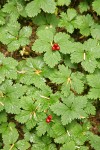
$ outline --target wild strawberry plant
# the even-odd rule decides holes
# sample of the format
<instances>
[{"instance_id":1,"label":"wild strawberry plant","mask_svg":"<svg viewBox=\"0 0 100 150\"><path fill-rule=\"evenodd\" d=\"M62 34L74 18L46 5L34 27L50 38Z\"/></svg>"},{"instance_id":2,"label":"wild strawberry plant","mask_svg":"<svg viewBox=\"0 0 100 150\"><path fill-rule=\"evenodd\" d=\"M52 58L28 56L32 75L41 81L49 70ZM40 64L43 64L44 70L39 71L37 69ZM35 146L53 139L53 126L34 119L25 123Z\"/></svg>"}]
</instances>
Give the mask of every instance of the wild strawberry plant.
<instances>
[{"instance_id":1,"label":"wild strawberry plant","mask_svg":"<svg viewBox=\"0 0 100 150\"><path fill-rule=\"evenodd\" d=\"M79 0L77 1L65 0L7 0L7 1L3 0L1 3L0 12L0 149L3 150L100 150L100 121L98 117L100 114L99 110L100 102L100 32L100 4L99 0Z\"/></svg>"}]
</instances>

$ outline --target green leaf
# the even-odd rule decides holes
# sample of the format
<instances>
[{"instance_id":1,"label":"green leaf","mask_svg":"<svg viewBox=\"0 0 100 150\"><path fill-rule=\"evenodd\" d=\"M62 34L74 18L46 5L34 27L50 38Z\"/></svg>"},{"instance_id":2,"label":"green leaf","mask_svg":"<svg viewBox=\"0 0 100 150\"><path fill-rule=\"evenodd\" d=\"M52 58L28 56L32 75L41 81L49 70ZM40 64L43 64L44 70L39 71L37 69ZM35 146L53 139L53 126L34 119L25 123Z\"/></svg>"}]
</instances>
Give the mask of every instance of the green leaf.
<instances>
[{"instance_id":1,"label":"green leaf","mask_svg":"<svg viewBox=\"0 0 100 150\"><path fill-rule=\"evenodd\" d=\"M99 150L100 148L100 137L98 135L94 135L92 132L89 136L89 142L91 145L95 150Z\"/></svg>"},{"instance_id":2,"label":"green leaf","mask_svg":"<svg viewBox=\"0 0 100 150\"><path fill-rule=\"evenodd\" d=\"M54 38L55 43L59 43L60 48L60 52L64 54L68 54L73 52L74 48L74 44L68 39L70 38L68 34L62 33L60 32L56 34Z\"/></svg>"},{"instance_id":3,"label":"green leaf","mask_svg":"<svg viewBox=\"0 0 100 150\"><path fill-rule=\"evenodd\" d=\"M85 12L89 9L89 5L88 5L87 1L82 1L84 2L80 2L79 7L81 13Z\"/></svg>"},{"instance_id":4,"label":"green leaf","mask_svg":"<svg viewBox=\"0 0 100 150\"><path fill-rule=\"evenodd\" d=\"M97 40L91 39L87 40L86 43L85 41L83 45L79 43L76 43L75 45L75 49L73 53L71 55L71 60L72 64L73 62L77 63L81 62L82 67L87 71L91 73L93 73L96 67L97 67L97 63L96 58L99 58L100 56L99 57L100 53L100 47L97 42Z\"/></svg>"},{"instance_id":5,"label":"green leaf","mask_svg":"<svg viewBox=\"0 0 100 150\"><path fill-rule=\"evenodd\" d=\"M95 24L91 30L91 34L94 39L100 40L100 33L99 35L100 29L100 25L99 24Z\"/></svg>"},{"instance_id":6,"label":"green leaf","mask_svg":"<svg viewBox=\"0 0 100 150\"><path fill-rule=\"evenodd\" d=\"M32 50L37 52L42 53L50 50L51 47L50 44L44 41L37 39L32 47Z\"/></svg>"},{"instance_id":7,"label":"green leaf","mask_svg":"<svg viewBox=\"0 0 100 150\"><path fill-rule=\"evenodd\" d=\"M58 0L57 3L57 5L61 6L66 5L67 6L72 2L69 0Z\"/></svg>"},{"instance_id":8,"label":"green leaf","mask_svg":"<svg viewBox=\"0 0 100 150\"><path fill-rule=\"evenodd\" d=\"M54 13L55 12L56 4L53 0L48 0L50 1L46 0L41 0L41 7L44 12L50 13Z\"/></svg>"},{"instance_id":9,"label":"green leaf","mask_svg":"<svg viewBox=\"0 0 100 150\"><path fill-rule=\"evenodd\" d=\"M23 62L19 63L18 70L18 81L27 85L34 84L36 87L41 88L45 87L46 86L45 83L45 78L42 76L45 76L45 71L44 67L45 69L45 64L41 57L37 57L33 59L31 58L27 59L26 63L25 61L21 61Z\"/></svg>"},{"instance_id":10,"label":"green leaf","mask_svg":"<svg viewBox=\"0 0 100 150\"><path fill-rule=\"evenodd\" d=\"M2 11L7 13L10 14L10 19L13 21L17 20L20 15L26 17L26 14L24 8L24 2L22 1L17 1L14 0L7 2L3 7Z\"/></svg>"},{"instance_id":11,"label":"green leaf","mask_svg":"<svg viewBox=\"0 0 100 150\"><path fill-rule=\"evenodd\" d=\"M86 105L87 101L88 100L84 97L79 96L81 97L75 97L72 95L71 95L67 98L62 99L64 103L58 102L51 106L50 108L53 112L59 116L61 115L61 120L63 125L65 125L69 123L73 120L77 118L79 118L80 120L81 116L85 116L86 115L84 110L83 109Z\"/></svg>"},{"instance_id":12,"label":"green leaf","mask_svg":"<svg viewBox=\"0 0 100 150\"><path fill-rule=\"evenodd\" d=\"M29 37L30 37L32 32L32 28L30 27L23 27L20 31L20 24L16 21L15 21L8 23L7 26L3 27L1 30L2 36L0 36L0 40L2 43L7 45L8 46L8 50L10 51L14 51L18 49L19 49L20 46L24 46L29 43Z\"/></svg>"},{"instance_id":13,"label":"green leaf","mask_svg":"<svg viewBox=\"0 0 100 150\"><path fill-rule=\"evenodd\" d=\"M56 136L54 137L58 137L66 133L65 130L64 126L60 123L56 123L52 126L53 134Z\"/></svg>"},{"instance_id":14,"label":"green leaf","mask_svg":"<svg viewBox=\"0 0 100 150\"><path fill-rule=\"evenodd\" d=\"M74 141L71 141L63 145L60 149L61 150L67 150L65 149L71 150L75 150L75 148L76 150Z\"/></svg>"},{"instance_id":15,"label":"green leaf","mask_svg":"<svg viewBox=\"0 0 100 150\"><path fill-rule=\"evenodd\" d=\"M61 27L66 27L64 28L68 31L66 32L73 33L74 32L75 24L75 19L77 15L76 10L72 8L68 8L67 13L62 12L60 16L61 16L60 22L59 22L58 26Z\"/></svg>"},{"instance_id":16,"label":"green leaf","mask_svg":"<svg viewBox=\"0 0 100 150\"><path fill-rule=\"evenodd\" d=\"M15 117L17 121L23 124L25 123L28 129L29 129L33 128L36 124L37 123L45 118L45 114L41 115L43 116L41 118L40 109L40 103L35 103L35 99L34 101L31 97L27 96L28 97L24 97L21 99L20 106L20 107L24 109L21 109L19 114Z\"/></svg>"},{"instance_id":17,"label":"green leaf","mask_svg":"<svg viewBox=\"0 0 100 150\"><path fill-rule=\"evenodd\" d=\"M97 15L100 15L100 6L99 8L100 5L99 0L94 0L94 2L92 4L93 10L96 11Z\"/></svg>"},{"instance_id":18,"label":"green leaf","mask_svg":"<svg viewBox=\"0 0 100 150\"><path fill-rule=\"evenodd\" d=\"M38 1L39 0L35 0L27 4L26 9L26 11L29 17L33 17L39 15L37 14L41 12L41 8L44 12L50 13L54 13L56 7L55 6L55 2L52 0L50 0L48 3L48 0L44 0Z\"/></svg>"},{"instance_id":19,"label":"green leaf","mask_svg":"<svg viewBox=\"0 0 100 150\"><path fill-rule=\"evenodd\" d=\"M6 145L9 144L14 144L17 140L19 136L17 129L16 129L14 124L13 123L9 123L7 128L5 132L4 132L2 136L4 144Z\"/></svg>"},{"instance_id":20,"label":"green leaf","mask_svg":"<svg viewBox=\"0 0 100 150\"><path fill-rule=\"evenodd\" d=\"M55 142L61 144L62 144L66 143L70 141L70 137L67 133L66 135L66 131L64 134L62 134L54 139Z\"/></svg>"},{"instance_id":21,"label":"green leaf","mask_svg":"<svg viewBox=\"0 0 100 150\"><path fill-rule=\"evenodd\" d=\"M19 150L24 150L22 149L27 150L30 146L30 145L27 141L23 140L19 140L16 144L16 146L18 149Z\"/></svg>"},{"instance_id":22,"label":"green leaf","mask_svg":"<svg viewBox=\"0 0 100 150\"><path fill-rule=\"evenodd\" d=\"M91 87L89 92L88 95L89 98L94 99L100 98L100 81L99 74L95 74L93 75L89 75L87 76L87 80L89 84Z\"/></svg>"},{"instance_id":23,"label":"green leaf","mask_svg":"<svg viewBox=\"0 0 100 150\"><path fill-rule=\"evenodd\" d=\"M47 30L42 30L40 31L39 32L38 30L37 35L40 39L49 43L53 41L53 33L51 31ZM44 35L44 36L43 37L43 35Z\"/></svg>"},{"instance_id":24,"label":"green leaf","mask_svg":"<svg viewBox=\"0 0 100 150\"><path fill-rule=\"evenodd\" d=\"M72 81L71 84L71 88L75 90L78 94L82 93L84 89L84 84L82 80L83 76L83 74L79 72L75 72L77 73L73 73L71 76Z\"/></svg>"},{"instance_id":25,"label":"green leaf","mask_svg":"<svg viewBox=\"0 0 100 150\"><path fill-rule=\"evenodd\" d=\"M20 30L19 34L19 38L20 37L26 38L30 36L32 32L32 28L29 26L30 27L27 26L25 27L24 27Z\"/></svg>"},{"instance_id":26,"label":"green leaf","mask_svg":"<svg viewBox=\"0 0 100 150\"><path fill-rule=\"evenodd\" d=\"M0 124L4 122L7 122L7 115L5 111L1 111L3 112L0 112Z\"/></svg>"},{"instance_id":27,"label":"green leaf","mask_svg":"<svg viewBox=\"0 0 100 150\"><path fill-rule=\"evenodd\" d=\"M75 23L78 24L78 28L80 29L80 33L85 36L89 36L91 32L91 28L94 24L94 21L91 15L88 14L85 16L86 15L80 16L77 18Z\"/></svg>"},{"instance_id":28,"label":"green leaf","mask_svg":"<svg viewBox=\"0 0 100 150\"><path fill-rule=\"evenodd\" d=\"M47 121L38 123L38 127L36 128L37 132L37 135L40 136L44 135L47 131L48 129L48 124L45 122Z\"/></svg>"},{"instance_id":29,"label":"green leaf","mask_svg":"<svg viewBox=\"0 0 100 150\"><path fill-rule=\"evenodd\" d=\"M71 70L67 67L63 65L59 65L59 71L56 71L49 76L51 77L49 77L52 82L58 84L62 84L61 87L62 93L66 96L68 96L71 91L70 92L70 88L77 92L78 93L82 93L84 89L84 84L82 80L83 76L84 75L78 72L76 73L72 73L71 75Z\"/></svg>"},{"instance_id":30,"label":"green leaf","mask_svg":"<svg viewBox=\"0 0 100 150\"><path fill-rule=\"evenodd\" d=\"M50 80L54 83L60 84L65 82L66 80L67 82L67 78L70 76L71 72L69 68L68 70L68 67L63 65L59 65L59 71L56 71L56 70L51 74L49 78L50 78Z\"/></svg>"},{"instance_id":31,"label":"green leaf","mask_svg":"<svg viewBox=\"0 0 100 150\"><path fill-rule=\"evenodd\" d=\"M55 52L49 51L48 52L44 54L44 60L46 63L47 65L48 63L48 67L49 65L52 69L55 65L57 65L61 59L61 57L58 51Z\"/></svg>"},{"instance_id":32,"label":"green leaf","mask_svg":"<svg viewBox=\"0 0 100 150\"><path fill-rule=\"evenodd\" d=\"M39 12L40 13L41 12L40 8L40 4L41 4L38 0L34 0L36 1L33 1L27 4L26 8L25 9L28 16L31 17L37 16Z\"/></svg>"},{"instance_id":33,"label":"green leaf","mask_svg":"<svg viewBox=\"0 0 100 150\"><path fill-rule=\"evenodd\" d=\"M0 25L4 25L5 23L5 13L2 12L2 10L0 10Z\"/></svg>"},{"instance_id":34,"label":"green leaf","mask_svg":"<svg viewBox=\"0 0 100 150\"><path fill-rule=\"evenodd\" d=\"M50 29L48 30L54 30L55 32L55 27L57 27L58 26L59 18L55 17L57 16L53 14L45 14L45 15L42 13L39 14L35 17L33 18L33 22L37 25L39 26L37 30L41 30L48 29L46 30Z\"/></svg>"},{"instance_id":35,"label":"green leaf","mask_svg":"<svg viewBox=\"0 0 100 150\"><path fill-rule=\"evenodd\" d=\"M2 91L2 97L1 95L0 100L1 104L0 105L1 109L4 109L5 107L6 112L14 114L18 114L20 111L20 105L19 100L20 102L20 97L23 95L26 90L26 87L23 86L17 83L17 84L12 85L12 82L11 81L7 81L1 85L0 88L1 93Z\"/></svg>"},{"instance_id":36,"label":"green leaf","mask_svg":"<svg viewBox=\"0 0 100 150\"><path fill-rule=\"evenodd\" d=\"M8 57L6 59L2 53L0 53L0 83L6 79L4 78L12 79L16 79L17 77L17 71L16 67L18 64L18 62L12 58Z\"/></svg>"}]
</instances>

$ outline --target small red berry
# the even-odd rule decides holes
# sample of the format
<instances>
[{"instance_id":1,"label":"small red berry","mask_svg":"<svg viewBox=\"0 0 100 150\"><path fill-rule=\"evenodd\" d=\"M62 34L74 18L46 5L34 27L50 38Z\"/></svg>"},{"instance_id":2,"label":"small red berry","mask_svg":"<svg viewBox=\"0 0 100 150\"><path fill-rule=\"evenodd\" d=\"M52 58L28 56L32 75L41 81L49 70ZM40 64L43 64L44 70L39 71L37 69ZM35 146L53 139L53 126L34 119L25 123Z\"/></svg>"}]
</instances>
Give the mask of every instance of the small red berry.
<instances>
[{"instance_id":1,"label":"small red berry","mask_svg":"<svg viewBox=\"0 0 100 150\"><path fill-rule=\"evenodd\" d=\"M54 43L52 47L52 49L53 51L60 50L60 48L58 44L56 43Z\"/></svg>"},{"instance_id":2,"label":"small red berry","mask_svg":"<svg viewBox=\"0 0 100 150\"><path fill-rule=\"evenodd\" d=\"M60 50L60 47L58 46L57 45L56 50Z\"/></svg>"},{"instance_id":3,"label":"small red berry","mask_svg":"<svg viewBox=\"0 0 100 150\"><path fill-rule=\"evenodd\" d=\"M58 46L57 42L56 44L55 42L53 46L56 48Z\"/></svg>"},{"instance_id":4,"label":"small red berry","mask_svg":"<svg viewBox=\"0 0 100 150\"><path fill-rule=\"evenodd\" d=\"M46 117L46 122L49 123L50 123L51 119L47 118Z\"/></svg>"},{"instance_id":5,"label":"small red berry","mask_svg":"<svg viewBox=\"0 0 100 150\"><path fill-rule=\"evenodd\" d=\"M52 119L52 115L50 115L47 117L51 120Z\"/></svg>"},{"instance_id":6,"label":"small red berry","mask_svg":"<svg viewBox=\"0 0 100 150\"><path fill-rule=\"evenodd\" d=\"M52 50L56 50L55 46L52 46Z\"/></svg>"}]
</instances>

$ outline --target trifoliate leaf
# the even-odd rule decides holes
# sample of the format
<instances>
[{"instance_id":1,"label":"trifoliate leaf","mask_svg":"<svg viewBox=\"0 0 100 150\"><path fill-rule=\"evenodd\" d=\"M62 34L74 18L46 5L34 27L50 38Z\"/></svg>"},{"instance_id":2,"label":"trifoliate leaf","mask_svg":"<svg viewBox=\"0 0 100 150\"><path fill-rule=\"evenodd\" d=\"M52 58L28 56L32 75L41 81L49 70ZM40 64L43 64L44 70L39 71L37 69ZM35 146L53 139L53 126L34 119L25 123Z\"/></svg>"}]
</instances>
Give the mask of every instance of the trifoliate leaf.
<instances>
[{"instance_id":1,"label":"trifoliate leaf","mask_svg":"<svg viewBox=\"0 0 100 150\"><path fill-rule=\"evenodd\" d=\"M62 12L60 16L61 16L61 17L60 21L58 25L60 26L58 27L66 27L64 28L68 31L66 32L73 33L74 32L75 24L75 19L77 15L76 10L72 8L69 8L67 11L67 13Z\"/></svg>"},{"instance_id":2,"label":"trifoliate leaf","mask_svg":"<svg viewBox=\"0 0 100 150\"><path fill-rule=\"evenodd\" d=\"M69 123L73 120L77 118L79 118L80 120L81 116L85 116L86 115L84 110L82 109L86 106L87 100L85 97L75 97L72 95L71 95L67 98L62 99L64 103L58 102L51 106L50 108L53 112L59 116L61 116L61 120L63 125L65 125Z\"/></svg>"},{"instance_id":3,"label":"trifoliate leaf","mask_svg":"<svg viewBox=\"0 0 100 150\"><path fill-rule=\"evenodd\" d=\"M77 63L81 62L82 67L87 71L91 73L93 73L95 69L97 66L97 62L96 58L99 58L100 56L100 47L97 42L97 40L91 39L87 40L89 41L84 42L84 45L80 44L81 43L77 43L76 42L74 51L71 55L71 60L73 64L73 62Z\"/></svg>"},{"instance_id":4,"label":"trifoliate leaf","mask_svg":"<svg viewBox=\"0 0 100 150\"><path fill-rule=\"evenodd\" d=\"M19 63L18 70L18 81L27 85L34 84L36 87L41 88L45 87L46 86L45 83L45 78L43 76L45 75L45 71L44 67L45 69L45 64L41 57L37 57L33 59L31 58L27 59L26 63L25 61L21 61L23 62Z\"/></svg>"},{"instance_id":5,"label":"trifoliate leaf","mask_svg":"<svg viewBox=\"0 0 100 150\"><path fill-rule=\"evenodd\" d=\"M6 112L14 114L18 114L20 111L20 105L19 100L20 102L20 97L23 95L26 90L26 87L23 86L17 83L17 84L12 85L12 82L8 81L7 81L0 86L0 91L2 92L2 96L0 98L0 105L1 109L0 107L1 110L5 108Z\"/></svg>"},{"instance_id":6,"label":"trifoliate leaf","mask_svg":"<svg viewBox=\"0 0 100 150\"><path fill-rule=\"evenodd\" d=\"M18 115L15 116L17 117L15 117L17 121L23 124L24 122L29 130L30 129L34 127L39 120L41 121L44 117L45 119L45 113L42 117L41 116L40 114L40 110L39 112L40 108L40 104L35 103L35 100L32 100L32 98L27 96L28 97L24 97L21 99L20 106L22 108L23 108ZM41 119L40 120L40 116L41 118Z\"/></svg>"},{"instance_id":7,"label":"trifoliate leaf","mask_svg":"<svg viewBox=\"0 0 100 150\"><path fill-rule=\"evenodd\" d=\"M20 46L24 46L29 43L29 36L30 36L32 31L31 27L23 27L20 31L20 24L18 22L14 21L12 24L12 22L8 23L6 27L2 27L1 32L2 36L0 36L0 40L2 43L7 45L8 46L8 50L10 51L14 51L18 49Z\"/></svg>"},{"instance_id":8,"label":"trifoliate leaf","mask_svg":"<svg viewBox=\"0 0 100 150\"><path fill-rule=\"evenodd\" d=\"M50 75L49 79L54 83L58 84L62 84L61 86L61 90L64 95L67 96L69 95L71 91L70 88L77 92L78 93L82 93L82 92L84 89L84 84L82 80L83 76L84 75L78 72L76 73L72 73L71 75L71 70L67 67L63 65L59 65L59 71L56 71Z\"/></svg>"},{"instance_id":9,"label":"trifoliate leaf","mask_svg":"<svg viewBox=\"0 0 100 150\"><path fill-rule=\"evenodd\" d=\"M4 12L9 13L12 20L17 20L20 15L25 16L26 16L25 12L24 11L24 3L22 1L18 1L12 0L14 1L11 1L5 4L2 10Z\"/></svg>"},{"instance_id":10,"label":"trifoliate leaf","mask_svg":"<svg viewBox=\"0 0 100 150\"><path fill-rule=\"evenodd\" d=\"M88 137L87 136L87 132L89 128L89 125L86 123L82 125L81 125L78 123L74 121L72 123L68 125L68 130L67 130L69 133L71 138L74 139L75 143L80 146L81 145L83 145L85 141L86 141Z\"/></svg>"},{"instance_id":11,"label":"trifoliate leaf","mask_svg":"<svg viewBox=\"0 0 100 150\"><path fill-rule=\"evenodd\" d=\"M89 36L91 32L91 28L94 24L94 21L91 15L87 14L86 16L84 15L82 16L78 16L75 22L76 25L77 23L77 27L80 29L80 33L85 36Z\"/></svg>"}]
</instances>

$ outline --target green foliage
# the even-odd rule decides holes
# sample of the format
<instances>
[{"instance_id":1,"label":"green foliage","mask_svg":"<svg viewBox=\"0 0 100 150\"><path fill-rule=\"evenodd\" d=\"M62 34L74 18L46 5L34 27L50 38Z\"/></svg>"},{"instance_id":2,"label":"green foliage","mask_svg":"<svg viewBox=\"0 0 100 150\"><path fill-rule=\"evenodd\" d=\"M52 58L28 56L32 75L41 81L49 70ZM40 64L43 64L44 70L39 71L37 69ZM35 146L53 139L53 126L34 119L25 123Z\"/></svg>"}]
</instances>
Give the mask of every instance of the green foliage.
<instances>
[{"instance_id":1,"label":"green foliage","mask_svg":"<svg viewBox=\"0 0 100 150\"><path fill-rule=\"evenodd\" d=\"M64 5L68 6L71 2L71 0L58 0L57 3L58 6L63 6Z\"/></svg>"},{"instance_id":2,"label":"green foliage","mask_svg":"<svg viewBox=\"0 0 100 150\"><path fill-rule=\"evenodd\" d=\"M81 62L81 64L85 71L87 71L91 73L93 73L95 69L97 66L97 59L95 58L98 58L100 54L100 46L98 45L98 41L93 39L90 39L88 40L82 44L77 42L75 45L75 49L77 50L73 50L75 51L71 54L71 59L72 63L75 62L73 63L77 63Z\"/></svg>"},{"instance_id":3,"label":"green foliage","mask_svg":"<svg viewBox=\"0 0 100 150\"><path fill-rule=\"evenodd\" d=\"M64 28L68 31L66 32L73 33L74 32L75 24L75 19L77 15L77 14L76 10L71 8L70 10L70 7L67 11L67 13L62 12L61 14L61 18L59 23L59 27L66 27Z\"/></svg>"},{"instance_id":4,"label":"green foliage","mask_svg":"<svg viewBox=\"0 0 100 150\"><path fill-rule=\"evenodd\" d=\"M89 6L86 0L82 2L80 2L79 8L81 13L82 13L88 10L89 8Z\"/></svg>"},{"instance_id":5,"label":"green foliage","mask_svg":"<svg viewBox=\"0 0 100 150\"><path fill-rule=\"evenodd\" d=\"M29 17L33 17L39 15L37 14L41 12L41 8L44 12L50 13L54 13L56 6L55 7L55 2L53 0L47 1L49 0L45 0L37 1L39 0L35 0L27 4L26 9L25 7L26 11L26 12Z\"/></svg>"},{"instance_id":6,"label":"green foliage","mask_svg":"<svg viewBox=\"0 0 100 150\"><path fill-rule=\"evenodd\" d=\"M10 22L10 24L9 22L5 28L5 26L1 28L0 32L1 32L0 36L0 40L3 44L7 44L8 50L8 51L12 51L10 52L17 50L15 49L19 49L20 46L24 46L28 44L29 44L29 36L31 36L32 29L30 28L32 27L27 27L27 26L22 28L22 30L19 23L17 22Z\"/></svg>"},{"instance_id":7,"label":"green foliage","mask_svg":"<svg viewBox=\"0 0 100 150\"><path fill-rule=\"evenodd\" d=\"M100 6L99 8L100 5L99 0L95 0L92 4L94 12L95 10L98 16L99 14L100 16Z\"/></svg>"},{"instance_id":8,"label":"green foliage","mask_svg":"<svg viewBox=\"0 0 100 150\"><path fill-rule=\"evenodd\" d=\"M87 76L87 80L89 84L91 87L89 92L88 95L89 98L94 99L100 98L100 81L99 74L95 74L93 75L89 75Z\"/></svg>"},{"instance_id":9,"label":"green foliage","mask_svg":"<svg viewBox=\"0 0 100 150\"><path fill-rule=\"evenodd\" d=\"M6 58L4 56L1 52L0 55L0 82L1 84L3 80L4 82L5 78L8 79L16 79L17 77L17 70L16 66L18 65L18 62L10 57Z\"/></svg>"},{"instance_id":10,"label":"green foliage","mask_svg":"<svg viewBox=\"0 0 100 150\"><path fill-rule=\"evenodd\" d=\"M61 120L63 125L65 125L69 123L76 118L79 119L82 117L85 117L86 115L84 109L85 106L86 108L87 99L84 97L74 97L74 95L71 95L67 98L62 98L63 103L59 102L56 103L50 107L53 112L59 116L61 115Z\"/></svg>"},{"instance_id":11,"label":"green foliage","mask_svg":"<svg viewBox=\"0 0 100 150\"><path fill-rule=\"evenodd\" d=\"M100 150L99 122L100 90L100 23L99 25L100 5L99 0L77 0L79 1L63 0L8 0L6 1L1 1L0 12L0 149L3 150L78 150L88 150L92 149L96 150Z\"/></svg>"}]
</instances>

